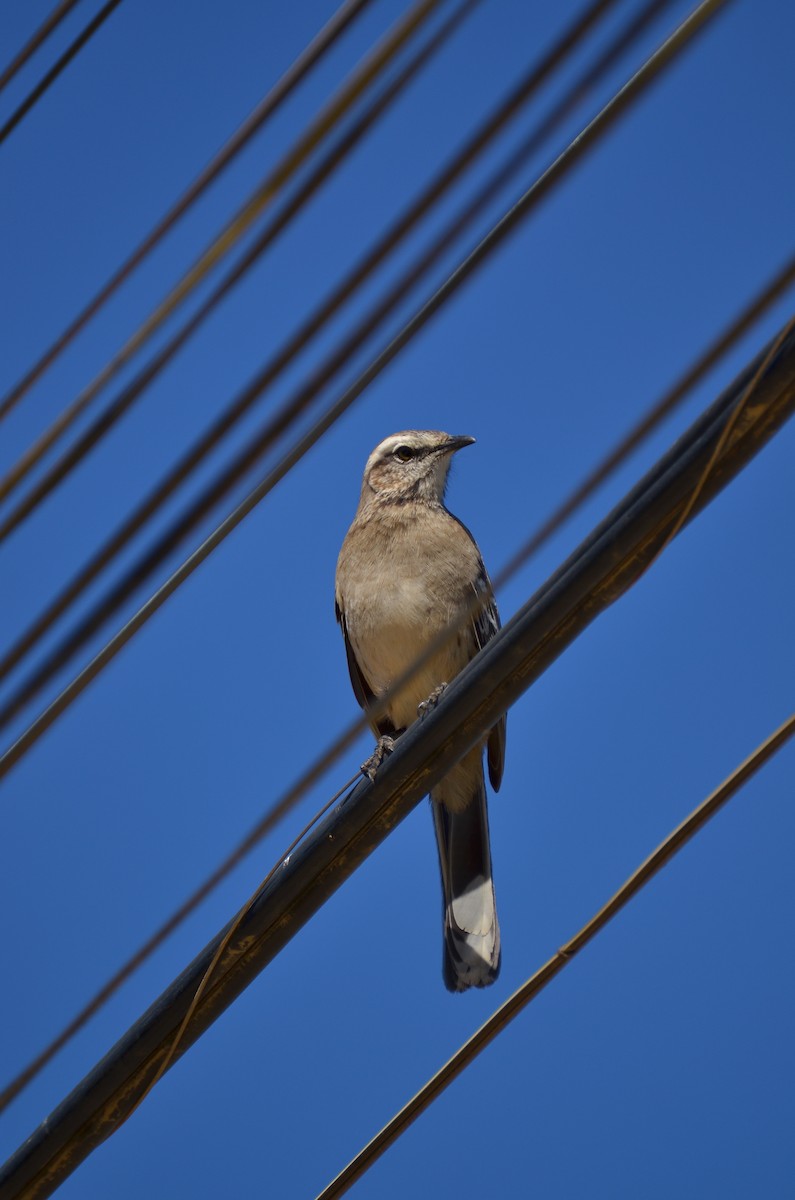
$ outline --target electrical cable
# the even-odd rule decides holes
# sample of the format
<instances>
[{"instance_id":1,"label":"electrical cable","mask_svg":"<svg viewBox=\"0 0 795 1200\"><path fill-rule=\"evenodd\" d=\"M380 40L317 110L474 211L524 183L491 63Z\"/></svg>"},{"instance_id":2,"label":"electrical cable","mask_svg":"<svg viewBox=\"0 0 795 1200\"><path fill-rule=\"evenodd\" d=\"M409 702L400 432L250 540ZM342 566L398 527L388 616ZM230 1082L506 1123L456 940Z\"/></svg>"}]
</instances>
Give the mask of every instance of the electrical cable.
<instances>
[{"instance_id":1,"label":"electrical cable","mask_svg":"<svg viewBox=\"0 0 795 1200\"><path fill-rule=\"evenodd\" d=\"M352 722L275 803L266 811L257 824L211 874L123 965L54 1039L0 1093L0 1113L52 1059L167 938L295 806L368 727L368 716L362 715ZM752 314L761 316L761 300L774 289L770 285L732 325L733 337L726 331L716 339L664 397L650 408L647 416L619 444L553 514L538 527L495 576L494 589L501 590L562 524L626 459L672 410L671 400L681 403L706 373L748 327ZM411 674L420 669L427 655L412 665ZM405 678L396 683L396 689L405 685ZM436 653L438 647L434 644L429 653Z\"/></svg>"},{"instance_id":2,"label":"electrical cable","mask_svg":"<svg viewBox=\"0 0 795 1200\"><path fill-rule=\"evenodd\" d=\"M0 91L2 91L71 11L80 0L60 0L60 2L34 33L5 69L0 74Z\"/></svg>"},{"instance_id":3,"label":"electrical cable","mask_svg":"<svg viewBox=\"0 0 795 1200\"><path fill-rule=\"evenodd\" d=\"M280 194L290 181L413 35L445 0L415 0L412 5L356 67L289 150L283 156L170 291L92 380L50 426L39 442L52 444L96 398L104 388L175 312L222 260Z\"/></svg>"},{"instance_id":4,"label":"electrical cable","mask_svg":"<svg viewBox=\"0 0 795 1200\"><path fill-rule=\"evenodd\" d=\"M278 412L254 435L240 452L109 591L15 691L0 710L0 727L7 724L57 673L189 533L301 416L333 375L338 372L425 273L522 165L527 154L535 150L549 127L568 111L568 96L561 102L486 184L453 223L448 226L338 348L321 365ZM675 53L726 0L705 0L558 157L333 404L302 439L224 521L85 669L89 674L110 659L166 598L281 479L376 377L458 288L586 151ZM0 759L0 778L11 761L38 737L67 702L64 692ZM268 379L261 373L242 395L255 394ZM89 681L86 673L71 683L73 699ZM655 9L659 0L653 0L644 13ZM618 38L622 45L629 31L625 29ZM642 16L633 20L629 28L636 28ZM599 62L612 54L609 49Z\"/></svg>"},{"instance_id":5,"label":"electrical cable","mask_svg":"<svg viewBox=\"0 0 795 1200\"><path fill-rule=\"evenodd\" d=\"M740 421L757 392L758 385L787 339L795 329L795 317L783 329L759 362L730 414L694 487L674 522L643 567L627 587L634 586L659 558L688 522L723 453ZM123 1119L127 1119L136 1110L170 1066L189 1025L228 946L255 904L261 896L281 865L282 858L260 884L227 929L205 971L173 1039L156 1070ZM471 620L483 601L477 597L467 608L466 613L451 622L415 660L404 674L404 678L412 678L436 650L460 634L462 627ZM353 779L324 806L290 845L286 853L287 858L341 794L352 786ZM598 917L589 924L590 933L581 941L582 933L570 941L557 955L569 959L599 928ZM384 711L389 698L384 694L378 699L378 711ZM780 746L781 728L770 740ZM391 694L396 690L394 685L386 691ZM372 707L368 715L372 721ZM643 874L643 867L636 874Z\"/></svg>"},{"instance_id":6,"label":"electrical cable","mask_svg":"<svg viewBox=\"0 0 795 1200\"><path fill-rule=\"evenodd\" d=\"M99 29L121 2L121 0L108 0L47 72L39 82L0 127L0 145L4 142L26 115L49 89L83 47Z\"/></svg>"},{"instance_id":7,"label":"electrical cable","mask_svg":"<svg viewBox=\"0 0 795 1200\"><path fill-rule=\"evenodd\" d=\"M354 266L329 296L317 306L258 374L256 388L248 388L229 405L94 554L7 651L0 662L0 680L8 674L161 507L171 495L274 382L304 348L459 177L489 145L492 139L532 96L575 47L599 17L613 5L616 0L597 0L571 25L538 64L533 67L421 193ZM125 388L101 420L113 420L130 398L134 399L178 347L174 338L150 365ZM177 336L181 343L196 328L192 320ZM217 290L196 316L200 319L221 289ZM91 440L96 441L106 429L95 424ZM261 239L251 249L256 252Z\"/></svg>"},{"instance_id":8,"label":"electrical cable","mask_svg":"<svg viewBox=\"0 0 795 1200\"><path fill-rule=\"evenodd\" d=\"M795 335L790 328L733 383L691 426L537 592L531 597L448 687L443 702L403 734L372 782L364 779L281 866L241 922L197 1008L174 1057L181 1056L248 985L461 756L480 742L489 728L576 639L639 578L686 512L688 521L703 510L764 447L795 411ZM168 1051L227 930L222 930L0 1170L0 1187L17 1188L12 1194L49 1194L89 1153L115 1130Z\"/></svg>"},{"instance_id":9,"label":"electrical cable","mask_svg":"<svg viewBox=\"0 0 795 1200\"><path fill-rule=\"evenodd\" d=\"M416 1119L476 1057L608 923L741 788L762 766L790 740L795 732L794 713L747 758L674 830L667 836L600 910L562 947L509 997L476 1032L354 1158L318 1196L316 1200L330 1200L343 1195L408 1128Z\"/></svg>"},{"instance_id":10,"label":"electrical cable","mask_svg":"<svg viewBox=\"0 0 795 1200\"><path fill-rule=\"evenodd\" d=\"M462 0L456 9L385 87L381 90L311 171L295 192L261 231L252 244L181 327L98 416L0 523L0 542L9 536L82 461L102 437L108 433L194 335L205 321L254 265L357 145L416 75L443 46L470 12L481 0ZM21 457L0 482L0 499L7 497L41 459L62 430L62 415Z\"/></svg>"},{"instance_id":11,"label":"electrical cable","mask_svg":"<svg viewBox=\"0 0 795 1200\"><path fill-rule=\"evenodd\" d=\"M266 122L372 0L344 0L343 4L216 154L195 180L93 298L12 389L0 401L0 419L9 413L116 291Z\"/></svg>"}]
</instances>

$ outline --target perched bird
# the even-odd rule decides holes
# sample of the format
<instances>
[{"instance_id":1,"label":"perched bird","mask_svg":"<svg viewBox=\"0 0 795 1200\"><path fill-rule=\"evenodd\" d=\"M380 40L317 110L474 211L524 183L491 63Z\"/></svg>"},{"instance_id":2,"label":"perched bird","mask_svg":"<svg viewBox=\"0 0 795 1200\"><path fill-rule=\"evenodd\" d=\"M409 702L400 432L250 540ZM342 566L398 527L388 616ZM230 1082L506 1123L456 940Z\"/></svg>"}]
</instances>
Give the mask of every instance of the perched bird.
<instances>
[{"instance_id":1,"label":"perched bird","mask_svg":"<svg viewBox=\"0 0 795 1200\"><path fill-rule=\"evenodd\" d=\"M477 546L467 528L446 509L443 502L452 455L475 440L435 431L407 431L388 436L373 451L366 464L358 509L340 552L336 575L336 614L343 633L352 685L358 702L365 709L399 679L434 638L470 610L461 627L389 701L386 714L371 724L381 740L377 754L362 768L370 773L394 738L436 702L443 689L500 627L489 580ZM443 974L446 986L454 992L494 982L500 967L500 938L493 887L482 746L471 749L431 791L431 801L442 878L444 934ZM487 736L489 779L497 791L503 772L506 722L504 715ZM482 598L482 604L471 611L473 597Z\"/></svg>"}]
</instances>

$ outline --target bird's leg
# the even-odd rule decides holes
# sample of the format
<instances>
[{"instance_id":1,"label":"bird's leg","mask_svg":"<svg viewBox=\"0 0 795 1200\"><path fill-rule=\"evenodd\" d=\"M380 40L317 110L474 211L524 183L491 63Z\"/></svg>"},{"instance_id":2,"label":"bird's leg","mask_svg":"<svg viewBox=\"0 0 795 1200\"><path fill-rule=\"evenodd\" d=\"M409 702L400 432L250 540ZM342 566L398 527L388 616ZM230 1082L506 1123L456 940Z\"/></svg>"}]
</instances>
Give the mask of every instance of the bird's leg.
<instances>
[{"instance_id":1,"label":"bird's leg","mask_svg":"<svg viewBox=\"0 0 795 1200\"><path fill-rule=\"evenodd\" d=\"M448 686L445 681L436 687L427 699L419 704L417 710L418 717L421 721L436 707L442 695Z\"/></svg>"},{"instance_id":2,"label":"bird's leg","mask_svg":"<svg viewBox=\"0 0 795 1200\"><path fill-rule=\"evenodd\" d=\"M360 770L371 782L375 780L376 773L386 757L394 750L396 737L388 735L382 735L379 739L374 752L362 765ZM403 731L399 730L396 736Z\"/></svg>"}]
</instances>

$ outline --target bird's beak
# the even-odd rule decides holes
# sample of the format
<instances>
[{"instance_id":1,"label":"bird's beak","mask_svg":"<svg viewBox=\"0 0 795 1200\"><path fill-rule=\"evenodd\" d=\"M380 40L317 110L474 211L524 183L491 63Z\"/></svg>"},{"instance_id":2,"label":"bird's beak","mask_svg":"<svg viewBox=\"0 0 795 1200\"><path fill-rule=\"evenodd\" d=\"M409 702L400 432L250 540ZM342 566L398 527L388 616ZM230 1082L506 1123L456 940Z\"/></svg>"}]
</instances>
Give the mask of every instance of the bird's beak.
<instances>
[{"instance_id":1,"label":"bird's beak","mask_svg":"<svg viewBox=\"0 0 795 1200\"><path fill-rule=\"evenodd\" d=\"M453 453L465 447L475 443L476 439L470 436L457 436L451 438L439 448L443 453Z\"/></svg>"}]
</instances>

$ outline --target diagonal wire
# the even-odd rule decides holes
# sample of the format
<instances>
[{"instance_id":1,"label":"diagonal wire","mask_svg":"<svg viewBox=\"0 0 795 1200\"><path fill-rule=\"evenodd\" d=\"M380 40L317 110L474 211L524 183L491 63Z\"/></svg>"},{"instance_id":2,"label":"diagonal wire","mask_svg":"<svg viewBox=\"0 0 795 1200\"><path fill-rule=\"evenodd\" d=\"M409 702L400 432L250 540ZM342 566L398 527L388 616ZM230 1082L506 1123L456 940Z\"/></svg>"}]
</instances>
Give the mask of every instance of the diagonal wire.
<instances>
[{"instance_id":1,"label":"diagonal wire","mask_svg":"<svg viewBox=\"0 0 795 1200\"><path fill-rule=\"evenodd\" d=\"M0 74L0 91L2 91L71 11L80 0L60 0L60 2L34 33L4 70Z\"/></svg>"},{"instance_id":2,"label":"diagonal wire","mask_svg":"<svg viewBox=\"0 0 795 1200\"><path fill-rule=\"evenodd\" d=\"M294 144L282 157L198 258L102 369L61 414L25 456L25 461L53 443L92 402L133 356L139 351L214 269L279 195L305 163L439 5L448 0L416 0L355 68ZM21 477L19 464L10 473L18 481ZM3 484L3 495L9 485Z\"/></svg>"},{"instance_id":3,"label":"diagonal wire","mask_svg":"<svg viewBox=\"0 0 795 1200\"><path fill-rule=\"evenodd\" d=\"M723 6L728 0L703 0L573 141L530 187L358 377L333 403L282 459L187 558L0 757L0 779L25 755L45 732L164 603L313 446L427 322L464 281L468 280L575 162L593 147L599 138ZM279 414L273 427L274 432L289 424L298 396Z\"/></svg>"},{"instance_id":4,"label":"diagonal wire","mask_svg":"<svg viewBox=\"0 0 795 1200\"><path fill-rule=\"evenodd\" d=\"M320 31L165 215L86 306L16 385L0 401L0 419L9 413L123 283L273 114L353 21L373 0L346 0Z\"/></svg>"},{"instance_id":5,"label":"diagonal wire","mask_svg":"<svg viewBox=\"0 0 795 1200\"><path fill-rule=\"evenodd\" d=\"M317 1200L331 1200L344 1194L402 1134L413 1122L475 1058L543 989L670 861L674 856L740 789L761 767L790 740L795 732L794 713L747 758L674 830L667 836L612 897L586 924L493 1013L476 1032L359 1153L337 1177L318 1195Z\"/></svg>"},{"instance_id":6,"label":"diagonal wire","mask_svg":"<svg viewBox=\"0 0 795 1200\"><path fill-rule=\"evenodd\" d=\"M168 937L215 890L264 838L300 801L355 742L374 717L371 711L356 718L265 813L258 822L223 861L181 905L120 968L44 1050L0 1092L0 1113L13 1100ZM531 534L517 553L511 557L495 577L495 590L503 587L599 485L595 483L589 489L577 488L571 495L572 502L561 506ZM679 397L680 403L718 360L715 347L722 346L721 354L726 354L733 344L725 334L708 348L698 361L666 395ZM629 435L620 441L621 453L611 453L589 478L604 482L641 442ZM635 428L645 427L644 440L669 411L658 402L649 409L648 417ZM750 386L737 410L738 415L753 394ZM735 338L745 331L744 323L735 322ZM421 668L426 658L425 654L410 670L412 674ZM405 685L403 678L396 683L394 691ZM438 648L435 643L430 652L435 654Z\"/></svg>"},{"instance_id":7,"label":"diagonal wire","mask_svg":"<svg viewBox=\"0 0 795 1200\"><path fill-rule=\"evenodd\" d=\"M0 727L6 724L26 705L154 571L232 488L267 453L311 405L317 396L465 229L492 200L572 108L585 85L580 81L530 134L460 213L348 336L342 346L332 352L273 418L256 432L243 449L127 571L60 642L27 680L23 681L0 710ZM513 227L515 221L544 197L549 188L589 146L588 131L604 129L621 109L616 97L525 194L524 198L487 236L333 405L327 425L323 417L296 456L291 452L260 486L255 504L274 487L338 416L347 408ZM651 0L585 74L591 84L612 65L617 54L636 36L665 0ZM246 407L270 381L268 364L234 403ZM236 523L245 513L238 509L239 517L228 518Z\"/></svg>"},{"instance_id":8,"label":"diagonal wire","mask_svg":"<svg viewBox=\"0 0 795 1200\"><path fill-rule=\"evenodd\" d=\"M9 514L0 521L0 542L16 529L80 463L102 437L108 433L201 327L204 322L257 262L305 205L321 187L414 77L453 34L462 21L481 0L463 0L447 19L390 82L382 89L312 170L297 190L268 223L251 245L183 325L61 456ZM36 464L47 449L47 434L28 450L0 483L0 499L6 496Z\"/></svg>"},{"instance_id":9,"label":"diagonal wire","mask_svg":"<svg viewBox=\"0 0 795 1200\"><path fill-rule=\"evenodd\" d=\"M49 89L83 47L99 29L121 2L121 0L108 0L105 4L85 27L10 116L0 127L0 145L4 142L26 115Z\"/></svg>"},{"instance_id":10,"label":"diagonal wire","mask_svg":"<svg viewBox=\"0 0 795 1200\"><path fill-rule=\"evenodd\" d=\"M616 0L597 0L570 26L537 65L532 68L441 171L356 264L329 296L315 309L259 373L256 384L231 402L207 430L186 452L32 624L28 627L0 661L0 680L9 673L107 565L111 562L175 491L342 306L368 278L497 135L565 59L601 15L614 4ZM163 356L179 349L174 338L159 356L121 393L105 415L109 420L150 381L162 363ZM177 338L193 332L187 325ZM0 539L4 527L0 522Z\"/></svg>"}]
</instances>

